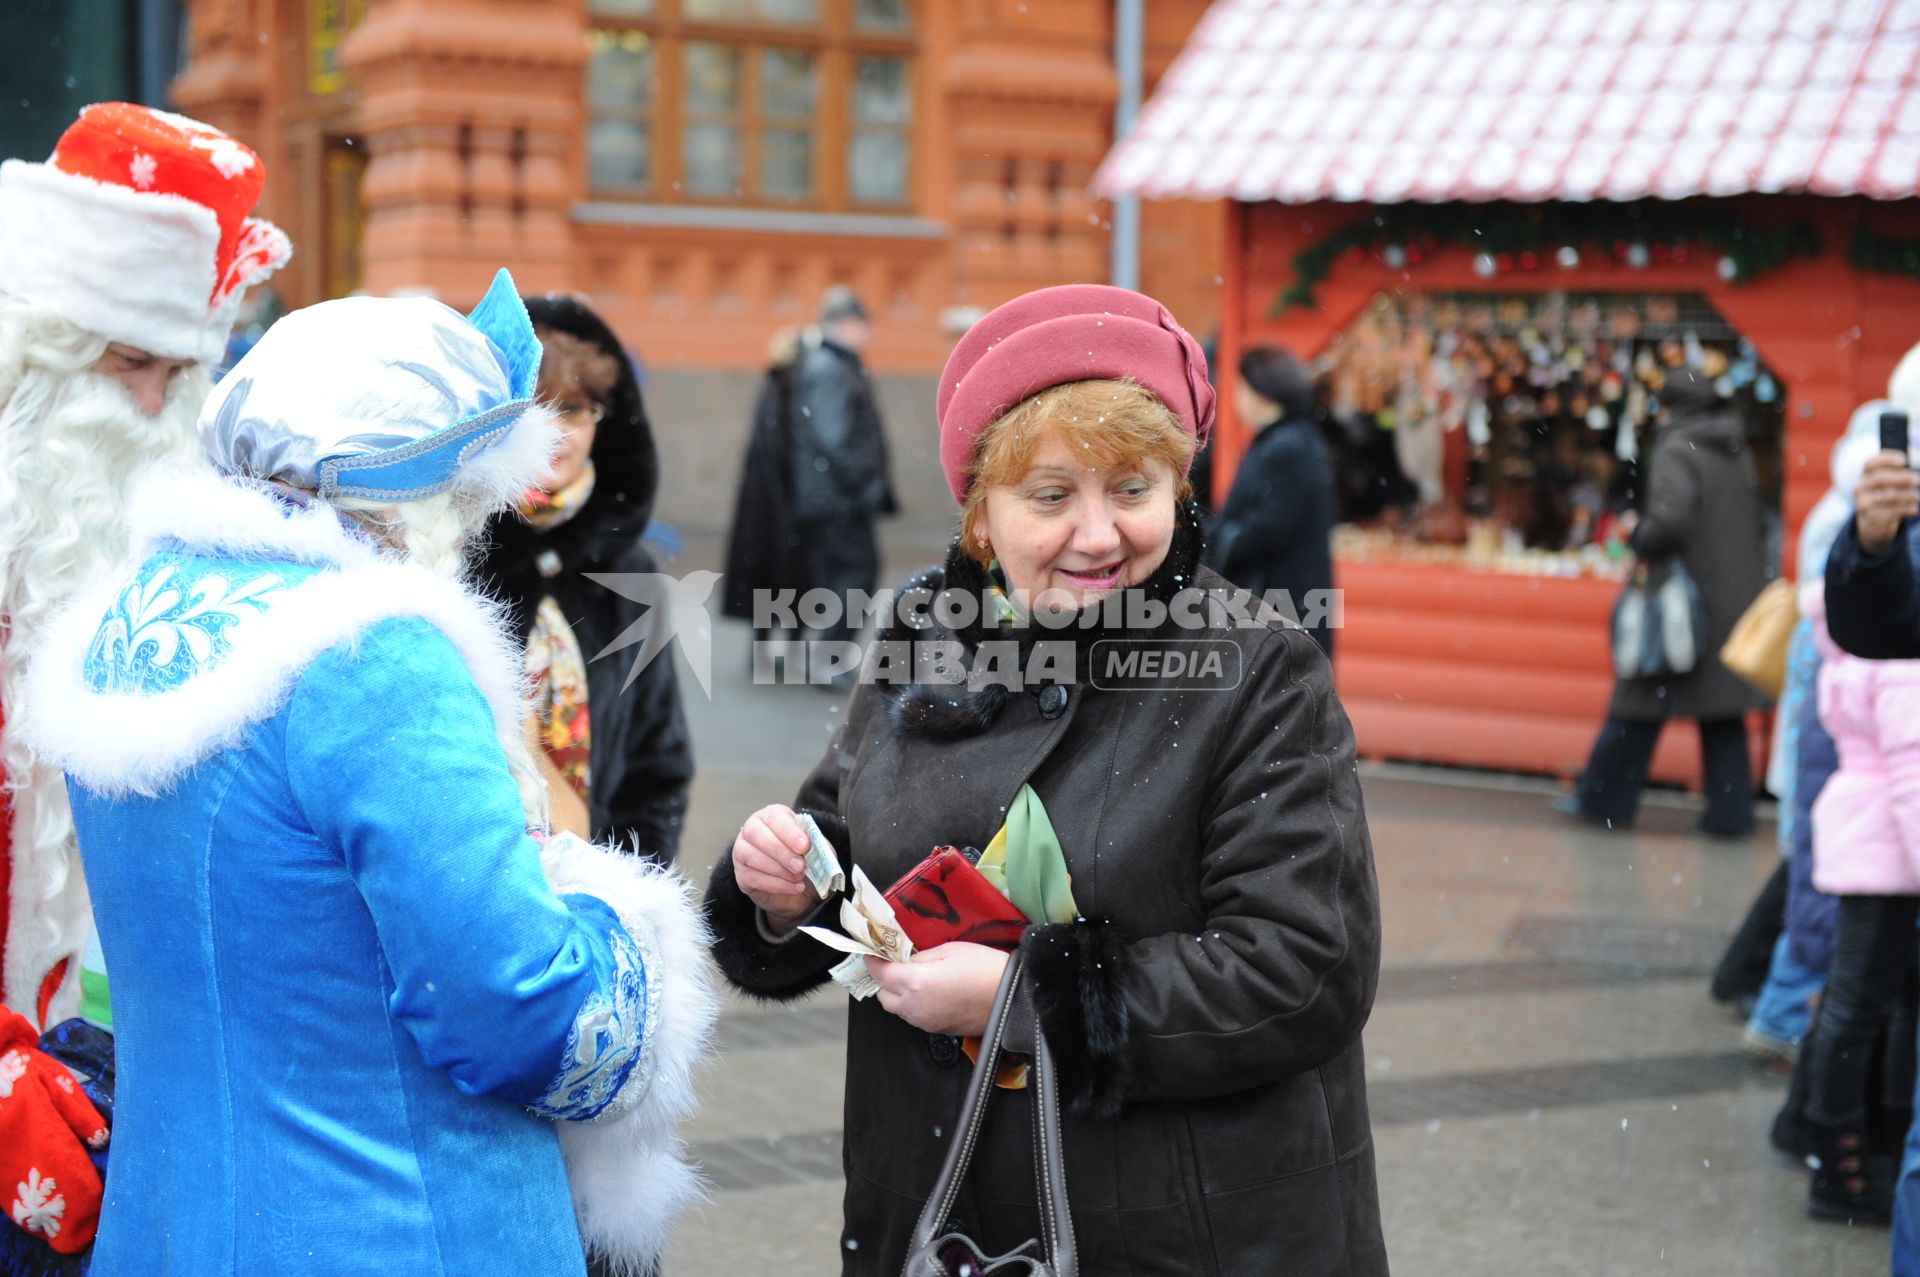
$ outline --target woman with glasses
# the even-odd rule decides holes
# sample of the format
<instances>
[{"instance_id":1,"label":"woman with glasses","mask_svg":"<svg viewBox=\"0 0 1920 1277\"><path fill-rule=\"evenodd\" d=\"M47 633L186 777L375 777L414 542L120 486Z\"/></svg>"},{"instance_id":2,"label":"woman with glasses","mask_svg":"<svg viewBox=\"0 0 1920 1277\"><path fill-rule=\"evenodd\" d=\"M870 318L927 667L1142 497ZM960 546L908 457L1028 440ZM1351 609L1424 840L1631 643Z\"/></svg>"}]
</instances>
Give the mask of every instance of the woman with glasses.
<instances>
[{"instance_id":1,"label":"woman with glasses","mask_svg":"<svg viewBox=\"0 0 1920 1277\"><path fill-rule=\"evenodd\" d=\"M660 570L641 542L659 484L658 455L632 363L612 331L581 299L551 293L524 299L543 350L538 394L559 412L562 440L551 470L517 505L490 523L475 583L504 602L514 631L523 640L536 703L528 728L552 795L554 825L670 863L677 851L693 766L673 663L664 657L649 662L624 692L628 662L590 660L647 614L647 606L591 580L585 574L649 574Z\"/></svg>"}]
</instances>

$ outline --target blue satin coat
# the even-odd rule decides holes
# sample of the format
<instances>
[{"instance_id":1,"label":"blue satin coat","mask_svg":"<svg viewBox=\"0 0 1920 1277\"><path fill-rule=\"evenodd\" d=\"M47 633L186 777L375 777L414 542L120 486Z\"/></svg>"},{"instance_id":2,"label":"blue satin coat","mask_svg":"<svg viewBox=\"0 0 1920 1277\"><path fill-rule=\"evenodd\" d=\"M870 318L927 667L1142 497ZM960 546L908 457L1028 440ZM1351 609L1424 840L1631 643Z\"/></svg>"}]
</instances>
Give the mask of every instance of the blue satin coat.
<instances>
[{"instance_id":1,"label":"blue satin coat","mask_svg":"<svg viewBox=\"0 0 1920 1277\"><path fill-rule=\"evenodd\" d=\"M120 1089L94 1277L482 1274L546 1277L585 1272L565 1171L551 1118L584 1118L605 1105L639 1059L647 992L642 951L608 904L587 895L556 896L545 883L489 708L450 640L423 620L385 619L315 659L278 708L159 796L106 799L70 782L74 816L104 952L113 973ZM149 559L103 626L85 670L96 690L174 690L222 660L230 631L219 608L269 607L312 568L224 562L183 551ZM167 619L167 598L199 601ZM235 582L277 581L254 594Z\"/></svg>"}]
</instances>

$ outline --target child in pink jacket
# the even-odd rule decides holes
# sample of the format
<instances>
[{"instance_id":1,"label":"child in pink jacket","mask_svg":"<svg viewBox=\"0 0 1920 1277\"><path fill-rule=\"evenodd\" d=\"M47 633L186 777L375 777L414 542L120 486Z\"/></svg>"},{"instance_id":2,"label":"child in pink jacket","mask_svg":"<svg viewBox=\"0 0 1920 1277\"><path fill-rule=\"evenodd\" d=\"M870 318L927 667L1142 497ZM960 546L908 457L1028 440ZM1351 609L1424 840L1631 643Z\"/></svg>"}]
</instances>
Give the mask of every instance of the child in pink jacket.
<instances>
[{"instance_id":1,"label":"child in pink jacket","mask_svg":"<svg viewBox=\"0 0 1920 1277\"><path fill-rule=\"evenodd\" d=\"M1824 581L1813 581L1801 589L1801 611L1812 620L1822 655L1817 694L1820 720L1835 741L1840 764L1813 806L1814 884L1842 900L1824 1001L1806 1047L1807 1117L1814 1130L1816 1167L1809 1193L1809 1211L1815 1215L1861 1223L1887 1223L1891 1217L1893 1169L1868 1156L1869 1086L1878 1048L1902 1002L1915 955L1917 914L1920 910L1920 660L1869 661L1841 651L1825 628Z\"/></svg>"},{"instance_id":2,"label":"child in pink jacket","mask_svg":"<svg viewBox=\"0 0 1920 1277\"><path fill-rule=\"evenodd\" d=\"M1801 587L1801 613L1813 620L1823 659L1817 685L1819 716L1836 743L1840 765L1814 804L1814 881L1821 890L1837 895L1920 896L1920 660L1873 661L1847 654L1832 642L1825 627L1824 582L1816 580Z\"/></svg>"}]
</instances>

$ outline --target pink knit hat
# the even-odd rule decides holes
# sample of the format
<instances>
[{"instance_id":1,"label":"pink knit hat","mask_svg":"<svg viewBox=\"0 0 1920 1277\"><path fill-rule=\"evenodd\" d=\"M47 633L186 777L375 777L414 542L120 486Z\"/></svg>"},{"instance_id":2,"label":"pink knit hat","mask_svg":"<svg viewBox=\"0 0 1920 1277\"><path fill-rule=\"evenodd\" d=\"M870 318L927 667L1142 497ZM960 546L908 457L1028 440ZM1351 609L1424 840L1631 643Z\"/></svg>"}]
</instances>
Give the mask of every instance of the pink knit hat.
<instances>
[{"instance_id":1,"label":"pink knit hat","mask_svg":"<svg viewBox=\"0 0 1920 1277\"><path fill-rule=\"evenodd\" d=\"M999 306L972 326L953 351L942 374L937 400L942 466L956 501L965 501L969 470L982 432L1020 402L1050 387L1083 380L1130 378L1152 392L1203 446L1213 423L1215 397L1202 348L1158 301L1134 291L1103 285L1065 285L1033 291Z\"/></svg>"}]
</instances>

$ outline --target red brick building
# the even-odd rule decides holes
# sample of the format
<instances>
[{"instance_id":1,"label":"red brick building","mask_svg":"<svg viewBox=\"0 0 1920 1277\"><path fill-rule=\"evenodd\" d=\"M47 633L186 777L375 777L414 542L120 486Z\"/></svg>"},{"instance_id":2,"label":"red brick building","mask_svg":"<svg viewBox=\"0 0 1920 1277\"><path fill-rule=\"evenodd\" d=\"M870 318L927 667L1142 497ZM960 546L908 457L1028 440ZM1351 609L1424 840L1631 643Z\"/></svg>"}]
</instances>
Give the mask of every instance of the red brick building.
<instances>
[{"instance_id":1,"label":"red brick building","mask_svg":"<svg viewBox=\"0 0 1920 1277\"><path fill-rule=\"evenodd\" d=\"M351 291L427 290L455 305L474 301L501 263L528 289L585 291L645 363L669 475L662 513L694 527L724 522L758 368L775 329L806 321L829 282L855 284L876 314L875 367L892 431L906 517L934 527L950 509L928 439L933 377L969 316L1036 285L1109 278L1110 207L1087 187L1111 140L1118 91L1110 0L189 0L189 61L172 94L179 108L233 131L260 150L271 172L263 210L293 235L297 256L276 282L287 305L301 305ZM1220 217L1216 207L1166 203L1145 211L1142 282L1203 334L1217 323ZM1205 0L1153 0L1143 42L1147 83L1172 60Z\"/></svg>"}]
</instances>

